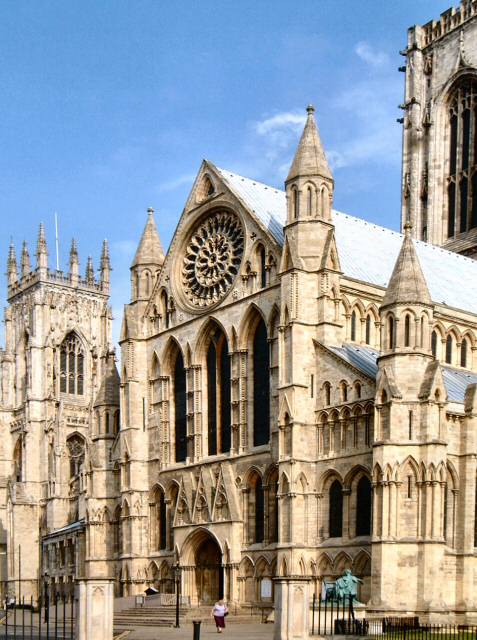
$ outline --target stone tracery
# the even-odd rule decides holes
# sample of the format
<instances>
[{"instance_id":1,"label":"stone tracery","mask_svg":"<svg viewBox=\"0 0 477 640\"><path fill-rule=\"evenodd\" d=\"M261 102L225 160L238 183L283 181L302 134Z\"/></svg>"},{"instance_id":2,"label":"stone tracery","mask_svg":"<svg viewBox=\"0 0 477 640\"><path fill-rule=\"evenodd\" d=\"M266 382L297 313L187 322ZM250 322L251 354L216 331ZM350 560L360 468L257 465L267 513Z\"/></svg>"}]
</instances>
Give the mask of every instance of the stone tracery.
<instances>
[{"instance_id":1,"label":"stone tracery","mask_svg":"<svg viewBox=\"0 0 477 640\"><path fill-rule=\"evenodd\" d=\"M220 301L230 289L238 272L244 249L244 234L242 225L238 217L234 213L221 211L212 213L195 227L189 239L183 259L182 272L182 283L188 300L195 306L201 308L208 307Z\"/></svg>"}]
</instances>

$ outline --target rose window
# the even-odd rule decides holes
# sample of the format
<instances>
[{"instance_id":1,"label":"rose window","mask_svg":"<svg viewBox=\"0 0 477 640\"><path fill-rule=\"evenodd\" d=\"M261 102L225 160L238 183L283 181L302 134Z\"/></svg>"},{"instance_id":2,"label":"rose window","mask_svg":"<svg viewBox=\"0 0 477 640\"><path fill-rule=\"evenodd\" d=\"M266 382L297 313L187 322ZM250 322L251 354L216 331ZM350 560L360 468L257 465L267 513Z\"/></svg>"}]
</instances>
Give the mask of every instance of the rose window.
<instances>
[{"instance_id":1,"label":"rose window","mask_svg":"<svg viewBox=\"0 0 477 640\"><path fill-rule=\"evenodd\" d=\"M182 273L182 282L187 299L196 307L208 307L220 301L230 289L238 272L244 250L244 237L242 225L238 217L234 214L227 212L220 212L209 216L194 229L187 244L183 260Z\"/></svg>"}]
</instances>

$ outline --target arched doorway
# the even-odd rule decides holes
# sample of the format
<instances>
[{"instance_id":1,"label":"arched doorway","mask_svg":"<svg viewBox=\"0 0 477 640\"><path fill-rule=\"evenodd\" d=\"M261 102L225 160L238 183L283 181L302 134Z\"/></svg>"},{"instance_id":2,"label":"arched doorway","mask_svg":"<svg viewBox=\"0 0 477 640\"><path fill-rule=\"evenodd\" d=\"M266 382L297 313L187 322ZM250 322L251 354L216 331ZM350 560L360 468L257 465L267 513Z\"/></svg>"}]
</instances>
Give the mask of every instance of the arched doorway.
<instances>
[{"instance_id":1,"label":"arched doorway","mask_svg":"<svg viewBox=\"0 0 477 640\"><path fill-rule=\"evenodd\" d=\"M222 557L221 551L216 541L212 537L207 537L198 546L195 553L195 570L197 595L199 603L213 603L223 596L223 580Z\"/></svg>"}]
</instances>

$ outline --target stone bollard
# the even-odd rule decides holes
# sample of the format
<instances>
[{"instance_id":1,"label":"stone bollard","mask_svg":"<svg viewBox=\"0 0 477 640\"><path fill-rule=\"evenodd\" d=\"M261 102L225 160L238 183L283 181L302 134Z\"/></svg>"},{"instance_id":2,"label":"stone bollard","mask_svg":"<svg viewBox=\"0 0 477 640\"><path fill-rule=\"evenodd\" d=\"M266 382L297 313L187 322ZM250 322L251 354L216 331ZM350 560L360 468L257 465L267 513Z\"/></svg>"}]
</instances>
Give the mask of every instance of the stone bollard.
<instances>
[{"instance_id":1,"label":"stone bollard","mask_svg":"<svg viewBox=\"0 0 477 640\"><path fill-rule=\"evenodd\" d=\"M76 640L113 640L114 591L114 580L106 578L88 578L76 580L76 597L77 601L76 612Z\"/></svg>"},{"instance_id":2,"label":"stone bollard","mask_svg":"<svg viewBox=\"0 0 477 640\"><path fill-rule=\"evenodd\" d=\"M200 635L201 621L199 620L194 620L193 623L193 640L200 640Z\"/></svg>"}]
</instances>

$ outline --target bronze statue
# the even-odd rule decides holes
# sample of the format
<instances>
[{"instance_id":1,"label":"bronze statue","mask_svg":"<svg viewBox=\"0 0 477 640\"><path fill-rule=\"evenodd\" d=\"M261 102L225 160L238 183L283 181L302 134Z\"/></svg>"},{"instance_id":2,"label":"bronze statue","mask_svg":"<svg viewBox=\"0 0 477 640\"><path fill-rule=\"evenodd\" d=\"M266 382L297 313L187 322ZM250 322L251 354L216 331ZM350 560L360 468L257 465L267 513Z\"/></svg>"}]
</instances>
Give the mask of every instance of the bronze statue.
<instances>
[{"instance_id":1,"label":"bronze statue","mask_svg":"<svg viewBox=\"0 0 477 640\"><path fill-rule=\"evenodd\" d=\"M335 597L340 600L344 598L347 600L351 597L352 600L357 600L357 589L358 583L362 583L363 581L357 577L353 575L350 569L346 569L341 577L336 580L335 587Z\"/></svg>"}]
</instances>

